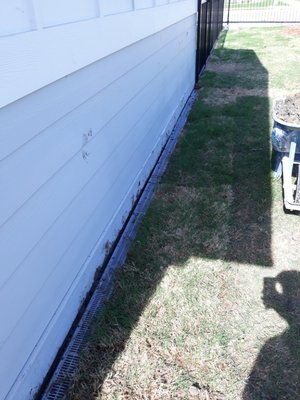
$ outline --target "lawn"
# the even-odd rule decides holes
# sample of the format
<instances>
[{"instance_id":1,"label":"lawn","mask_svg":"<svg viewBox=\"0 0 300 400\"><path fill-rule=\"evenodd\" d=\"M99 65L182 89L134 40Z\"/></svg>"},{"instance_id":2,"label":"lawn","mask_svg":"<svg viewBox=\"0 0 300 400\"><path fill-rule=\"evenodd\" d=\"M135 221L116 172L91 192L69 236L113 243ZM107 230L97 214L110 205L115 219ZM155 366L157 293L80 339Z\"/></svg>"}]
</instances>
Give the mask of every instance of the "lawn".
<instances>
[{"instance_id":1,"label":"lawn","mask_svg":"<svg viewBox=\"0 0 300 400\"><path fill-rule=\"evenodd\" d=\"M111 299L93 325L89 342L82 355L78 372L73 379L68 399L77 400L116 399L144 399L269 400L300 399L300 240L299 215L285 213L282 204L281 181L272 179L270 138L272 99L300 89L299 61L300 31L290 27L232 30L223 33L200 82L199 97L149 209L131 249L124 267L118 274Z\"/></svg>"}]
</instances>

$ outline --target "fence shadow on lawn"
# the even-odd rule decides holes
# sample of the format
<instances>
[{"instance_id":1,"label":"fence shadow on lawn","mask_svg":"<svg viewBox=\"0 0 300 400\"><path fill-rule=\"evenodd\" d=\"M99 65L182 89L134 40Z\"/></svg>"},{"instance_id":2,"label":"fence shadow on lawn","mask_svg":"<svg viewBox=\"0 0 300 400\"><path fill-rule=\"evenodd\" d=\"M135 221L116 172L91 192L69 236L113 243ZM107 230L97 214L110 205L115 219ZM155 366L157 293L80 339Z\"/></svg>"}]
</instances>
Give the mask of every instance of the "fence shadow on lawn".
<instances>
[{"instance_id":1,"label":"fence shadow on lawn","mask_svg":"<svg viewBox=\"0 0 300 400\"><path fill-rule=\"evenodd\" d=\"M92 328L91 338L81 360L78 372L73 380L70 395L71 400L101 398L102 383L112 371L113 364L124 349L132 331L164 275L166 268L170 265L181 267L192 257L222 261L236 264L243 263L264 267L272 267L271 240L271 206L268 75L254 51L225 49L221 47L215 50L211 64L201 80L200 98L192 111L185 131L171 159L168 169L159 186L156 195L140 228L138 236L130 251L126 264L118 274L112 296ZM249 391L255 376L254 372L245 393Z\"/></svg>"},{"instance_id":2,"label":"fence shadow on lawn","mask_svg":"<svg viewBox=\"0 0 300 400\"><path fill-rule=\"evenodd\" d=\"M167 198L156 206L156 213L160 215L160 208L166 208L166 215L172 216L173 202L175 206L176 217L168 232L176 240L176 235L172 235L180 221L184 231L184 239L178 235L178 252L168 260L168 264L183 264L191 256L225 260L229 262L253 264L268 267L272 267L271 240L271 202L270 161L270 135L268 89L268 74L253 50L236 50L219 48L214 53L213 62L209 65L202 81L203 89L198 102L191 113L186 133L176 150L163 181L165 193L161 196Z\"/></svg>"}]
</instances>

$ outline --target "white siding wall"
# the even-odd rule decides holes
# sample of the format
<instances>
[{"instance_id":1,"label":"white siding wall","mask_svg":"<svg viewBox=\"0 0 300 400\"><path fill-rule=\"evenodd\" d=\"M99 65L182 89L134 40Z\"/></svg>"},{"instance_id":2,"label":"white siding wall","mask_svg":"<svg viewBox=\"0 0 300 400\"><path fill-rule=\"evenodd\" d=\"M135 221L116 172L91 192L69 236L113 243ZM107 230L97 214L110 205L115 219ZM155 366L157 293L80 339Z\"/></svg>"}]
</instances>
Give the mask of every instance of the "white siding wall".
<instances>
[{"instance_id":1,"label":"white siding wall","mask_svg":"<svg viewBox=\"0 0 300 400\"><path fill-rule=\"evenodd\" d=\"M0 23L4 12L12 22L1 26L0 53L7 55L0 58L1 93L0 126L0 175L1 189L0 212L0 247L2 264L0 278L0 399L30 399L41 382L66 334L91 283L96 269L102 263L109 243L113 242L130 210L136 195L143 184L193 87L194 79L196 19L196 1L183 0L170 4L162 0L84 1L65 1L41 2L38 10L24 0L15 0L8 4L0 3ZM105 25L107 36L93 37L93 42L73 42L79 38L73 33L101 32ZM51 65L43 47L50 43L48 50L52 59ZM21 6L29 15L20 15L17 11ZM42 28L67 23L64 27ZM20 87L21 70L25 80ZM91 18L88 22L68 23ZM72 13L63 12L72 8ZM77 46L76 54L71 52Z\"/></svg>"}]
</instances>

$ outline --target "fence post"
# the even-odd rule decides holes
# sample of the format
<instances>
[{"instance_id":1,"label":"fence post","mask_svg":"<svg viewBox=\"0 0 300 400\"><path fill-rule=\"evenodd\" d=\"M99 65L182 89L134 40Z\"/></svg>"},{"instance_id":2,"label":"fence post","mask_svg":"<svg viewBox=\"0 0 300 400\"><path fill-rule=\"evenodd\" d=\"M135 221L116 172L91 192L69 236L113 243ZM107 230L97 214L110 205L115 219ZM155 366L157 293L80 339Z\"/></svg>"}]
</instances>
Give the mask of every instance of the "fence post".
<instances>
[{"instance_id":1,"label":"fence post","mask_svg":"<svg viewBox=\"0 0 300 400\"><path fill-rule=\"evenodd\" d=\"M199 82L198 81L201 67L200 56L200 50L201 44L200 40L201 34L201 1L203 0L198 0L197 5L197 38L196 57L196 68L195 75L196 73L195 79L195 83Z\"/></svg>"},{"instance_id":2,"label":"fence post","mask_svg":"<svg viewBox=\"0 0 300 400\"><path fill-rule=\"evenodd\" d=\"M207 5L206 14L207 16L206 20L207 34L206 39L207 37L206 50L206 56L205 58L207 59L210 53L211 49L211 45L212 39L211 40L212 30L212 0L207 0Z\"/></svg>"},{"instance_id":3,"label":"fence post","mask_svg":"<svg viewBox=\"0 0 300 400\"><path fill-rule=\"evenodd\" d=\"M227 15L227 26L229 26L230 14L230 12L231 0L228 0L228 8L227 12L228 10Z\"/></svg>"}]
</instances>

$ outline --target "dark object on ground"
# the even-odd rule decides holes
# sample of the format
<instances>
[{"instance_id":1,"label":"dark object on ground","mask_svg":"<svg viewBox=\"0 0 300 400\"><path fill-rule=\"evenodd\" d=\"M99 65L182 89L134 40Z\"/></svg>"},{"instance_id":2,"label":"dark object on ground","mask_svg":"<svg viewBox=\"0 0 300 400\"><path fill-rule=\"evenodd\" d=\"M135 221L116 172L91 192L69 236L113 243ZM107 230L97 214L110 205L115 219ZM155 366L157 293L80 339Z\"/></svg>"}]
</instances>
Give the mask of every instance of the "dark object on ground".
<instances>
[{"instance_id":1,"label":"dark object on ground","mask_svg":"<svg viewBox=\"0 0 300 400\"><path fill-rule=\"evenodd\" d=\"M288 122L286 123L300 125L300 92L293 95L288 96L284 99L280 100L277 101L274 108L274 111L277 117L283 121Z\"/></svg>"}]
</instances>

